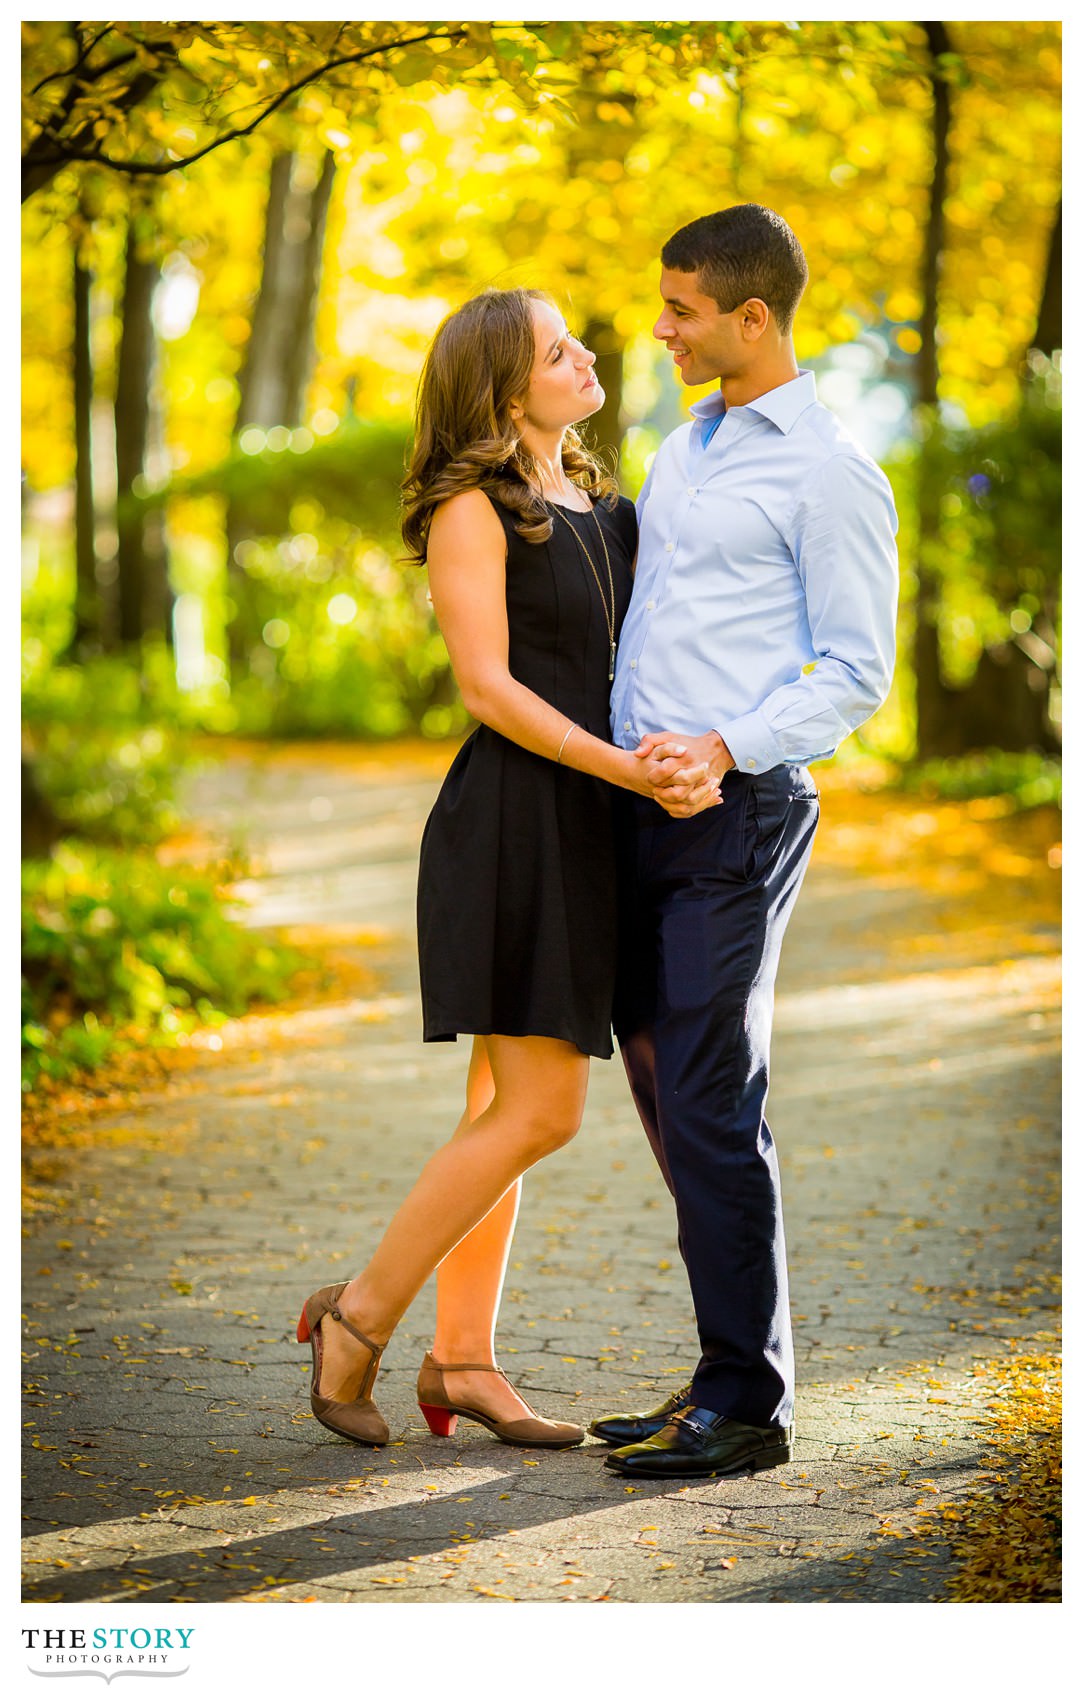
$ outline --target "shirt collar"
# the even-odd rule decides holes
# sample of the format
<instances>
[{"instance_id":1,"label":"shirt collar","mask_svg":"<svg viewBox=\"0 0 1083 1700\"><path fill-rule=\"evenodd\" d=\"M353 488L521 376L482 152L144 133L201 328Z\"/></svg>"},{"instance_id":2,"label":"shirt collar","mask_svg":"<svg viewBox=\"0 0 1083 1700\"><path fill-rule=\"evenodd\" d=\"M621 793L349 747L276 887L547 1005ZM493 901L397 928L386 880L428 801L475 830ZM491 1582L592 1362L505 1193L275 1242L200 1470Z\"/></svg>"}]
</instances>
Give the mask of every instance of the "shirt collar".
<instances>
[{"instance_id":1,"label":"shirt collar","mask_svg":"<svg viewBox=\"0 0 1083 1700\"><path fill-rule=\"evenodd\" d=\"M743 406L749 411L755 412L767 419L785 434L789 433L801 414L817 401L814 373L808 369L800 369L797 377L768 391ZM715 391L708 397L691 405L690 412L695 418L703 420L714 419L727 411L720 391Z\"/></svg>"}]
</instances>

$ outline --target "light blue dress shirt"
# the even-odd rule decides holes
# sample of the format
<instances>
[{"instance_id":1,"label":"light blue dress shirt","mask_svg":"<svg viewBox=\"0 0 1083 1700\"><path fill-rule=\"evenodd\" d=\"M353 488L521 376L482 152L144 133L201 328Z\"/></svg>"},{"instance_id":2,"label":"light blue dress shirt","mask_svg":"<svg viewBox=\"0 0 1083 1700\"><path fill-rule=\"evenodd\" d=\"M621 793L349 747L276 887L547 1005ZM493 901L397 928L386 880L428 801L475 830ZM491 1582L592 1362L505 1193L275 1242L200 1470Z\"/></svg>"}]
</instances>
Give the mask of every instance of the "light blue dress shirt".
<instances>
[{"instance_id":1,"label":"light blue dress shirt","mask_svg":"<svg viewBox=\"0 0 1083 1700\"><path fill-rule=\"evenodd\" d=\"M813 373L805 372L744 405L726 408L719 392L692 407L693 420L668 436L657 453L637 505L640 533L633 598L621 632L611 699L611 731L618 746L635 749L643 733L669 730L694 736L714 729L722 736L739 770L754 773L826 757L883 702L889 690L894 663L898 584L897 519L888 479L830 411L817 401Z\"/></svg>"}]
</instances>

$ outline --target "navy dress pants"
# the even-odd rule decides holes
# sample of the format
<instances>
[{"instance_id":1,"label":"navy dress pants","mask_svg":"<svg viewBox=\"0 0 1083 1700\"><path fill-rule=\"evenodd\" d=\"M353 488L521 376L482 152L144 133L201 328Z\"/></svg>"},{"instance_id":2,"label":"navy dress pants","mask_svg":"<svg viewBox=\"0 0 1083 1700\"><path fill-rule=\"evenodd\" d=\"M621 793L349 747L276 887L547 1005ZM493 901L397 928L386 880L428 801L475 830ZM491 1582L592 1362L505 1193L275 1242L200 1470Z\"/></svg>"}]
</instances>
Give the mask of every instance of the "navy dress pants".
<instances>
[{"instance_id":1,"label":"navy dress pants","mask_svg":"<svg viewBox=\"0 0 1083 1700\"><path fill-rule=\"evenodd\" d=\"M652 800L622 794L619 821L620 955L614 1024L637 1110L676 1206L679 1248L687 1270L702 1354L693 1379L692 1403L755 1425L788 1425L793 1416L794 1368L778 1161L765 1115L775 980L783 934L805 873L819 815L817 792L807 768L783 765L756 777L731 769L722 780L723 804L689 819L672 819Z\"/></svg>"}]
</instances>

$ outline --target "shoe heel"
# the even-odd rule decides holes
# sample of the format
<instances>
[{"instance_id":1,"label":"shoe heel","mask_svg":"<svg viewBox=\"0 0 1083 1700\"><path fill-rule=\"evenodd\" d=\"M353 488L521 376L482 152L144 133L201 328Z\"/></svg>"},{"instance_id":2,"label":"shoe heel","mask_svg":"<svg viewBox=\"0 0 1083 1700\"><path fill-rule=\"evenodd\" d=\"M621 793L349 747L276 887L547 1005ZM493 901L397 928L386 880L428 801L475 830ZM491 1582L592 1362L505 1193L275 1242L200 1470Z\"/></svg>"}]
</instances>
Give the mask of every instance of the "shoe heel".
<instances>
[{"instance_id":1,"label":"shoe heel","mask_svg":"<svg viewBox=\"0 0 1083 1700\"><path fill-rule=\"evenodd\" d=\"M419 1402L419 1408L432 1434L439 1437L449 1437L454 1435L458 1420L458 1414L443 1407L436 1407Z\"/></svg>"},{"instance_id":2,"label":"shoe heel","mask_svg":"<svg viewBox=\"0 0 1083 1700\"><path fill-rule=\"evenodd\" d=\"M310 1329L307 1320L306 1312L303 1308L297 1326L296 1337L297 1341L303 1343L308 1341L310 1337Z\"/></svg>"},{"instance_id":3,"label":"shoe heel","mask_svg":"<svg viewBox=\"0 0 1083 1700\"><path fill-rule=\"evenodd\" d=\"M751 1469L756 1472L788 1464L792 1461L792 1448L784 1443L756 1456L752 1462Z\"/></svg>"}]
</instances>

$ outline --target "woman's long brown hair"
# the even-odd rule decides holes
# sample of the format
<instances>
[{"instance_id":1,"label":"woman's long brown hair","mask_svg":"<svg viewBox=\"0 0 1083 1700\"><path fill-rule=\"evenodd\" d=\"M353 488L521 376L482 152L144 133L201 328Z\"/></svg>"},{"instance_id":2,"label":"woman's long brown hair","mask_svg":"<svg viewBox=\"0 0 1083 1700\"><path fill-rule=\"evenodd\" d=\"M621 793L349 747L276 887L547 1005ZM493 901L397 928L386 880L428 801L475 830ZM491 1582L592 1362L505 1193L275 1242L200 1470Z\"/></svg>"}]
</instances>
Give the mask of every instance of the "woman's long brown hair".
<instances>
[{"instance_id":1,"label":"woman's long brown hair","mask_svg":"<svg viewBox=\"0 0 1083 1700\"><path fill-rule=\"evenodd\" d=\"M481 488L519 516L516 531L532 544L547 540L554 526L543 499L530 480L534 463L521 445L510 412L512 402L526 394L536 355L532 301L549 299L541 291L491 289L471 299L447 317L437 331L427 357L419 385L413 450L403 487L402 535L413 560L425 562L429 528L435 507L464 490ZM618 492L616 480L583 444L573 429L565 431L561 460L570 480L593 496L614 502Z\"/></svg>"}]
</instances>

